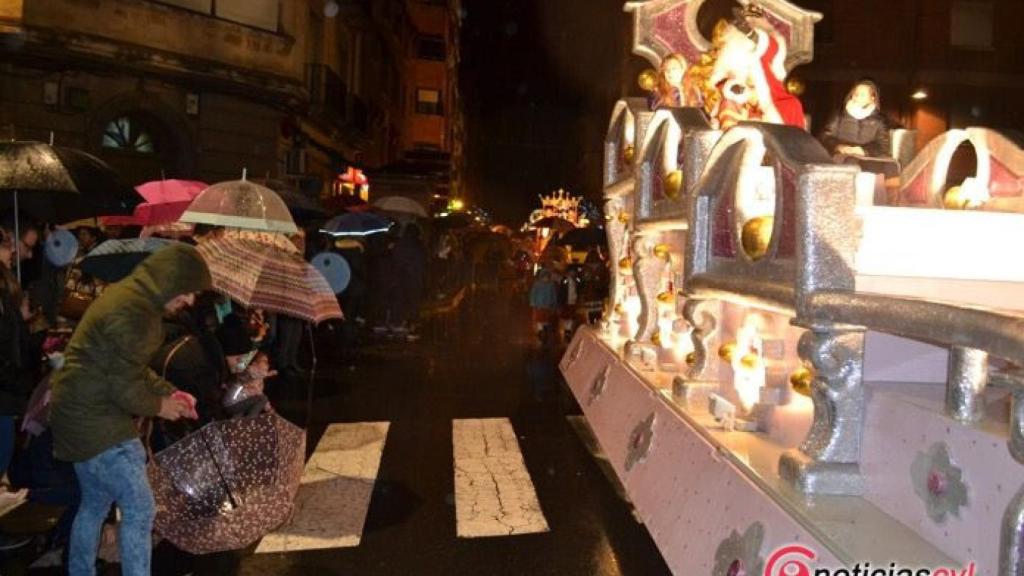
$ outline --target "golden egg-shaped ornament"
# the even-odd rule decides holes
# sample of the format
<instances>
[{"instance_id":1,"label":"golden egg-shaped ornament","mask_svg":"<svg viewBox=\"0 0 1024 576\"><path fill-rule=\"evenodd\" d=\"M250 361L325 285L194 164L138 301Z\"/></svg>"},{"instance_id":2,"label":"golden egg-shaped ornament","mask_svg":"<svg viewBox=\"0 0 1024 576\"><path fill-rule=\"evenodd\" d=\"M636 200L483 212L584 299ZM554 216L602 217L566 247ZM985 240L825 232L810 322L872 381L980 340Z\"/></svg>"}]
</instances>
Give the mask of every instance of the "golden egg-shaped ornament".
<instances>
[{"instance_id":1,"label":"golden egg-shaped ornament","mask_svg":"<svg viewBox=\"0 0 1024 576\"><path fill-rule=\"evenodd\" d=\"M741 365L745 368L750 369L754 369L758 367L761 361L760 357L756 354L752 353L748 353L743 356L740 360Z\"/></svg>"},{"instance_id":2,"label":"golden egg-shaped ornament","mask_svg":"<svg viewBox=\"0 0 1024 576\"><path fill-rule=\"evenodd\" d=\"M628 223L629 219L629 214L625 212L620 212L618 216L620 223Z\"/></svg>"},{"instance_id":3,"label":"golden egg-shaped ornament","mask_svg":"<svg viewBox=\"0 0 1024 576\"><path fill-rule=\"evenodd\" d=\"M649 92L654 91L657 85L657 80L658 74L656 70L652 68L648 68L639 73L637 78L637 82L640 88Z\"/></svg>"},{"instance_id":4,"label":"golden egg-shaped ornament","mask_svg":"<svg viewBox=\"0 0 1024 576\"><path fill-rule=\"evenodd\" d=\"M806 84L802 79L796 78L788 78L785 85L787 92L795 96L800 96L804 94L806 90Z\"/></svg>"},{"instance_id":5,"label":"golden egg-shaped ornament","mask_svg":"<svg viewBox=\"0 0 1024 576\"><path fill-rule=\"evenodd\" d=\"M627 163L633 163L635 156L635 146L631 145L626 145L623 150L623 160Z\"/></svg>"},{"instance_id":6,"label":"golden egg-shaped ornament","mask_svg":"<svg viewBox=\"0 0 1024 576\"><path fill-rule=\"evenodd\" d=\"M683 186L683 173L679 170L674 170L665 175L664 182L664 195L670 199L676 199L680 197Z\"/></svg>"},{"instance_id":7,"label":"golden egg-shaped ornament","mask_svg":"<svg viewBox=\"0 0 1024 576\"><path fill-rule=\"evenodd\" d=\"M719 347L718 351L718 355L721 360L731 363L733 357L735 353L737 346L736 342L731 342L723 344Z\"/></svg>"},{"instance_id":8,"label":"golden egg-shaped ornament","mask_svg":"<svg viewBox=\"0 0 1024 576\"><path fill-rule=\"evenodd\" d=\"M943 204L944 208L952 210L963 210L967 209L969 205L969 201L965 196L961 187L959 186L953 186L946 191L943 195Z\"/></svg>"},{"instance_id":9,"label":"golden egg-shaped ornament","mask_svg":"<svg viewBox=\"0 0 1024 576\"><path fill-rule=\"evenodd\" d=\"M753 260L758 260L764 257L767 253L770 246L774 224L774 218L771 216L761 216L750 219L743 225L741 235L741 241L744 252Z\"/></svg>"},{"instance_id":10,"label":"golden egg-shaped ornament","mask_svg":"<svg viewBox=\"0 0 1024 576\"><path fill-rule=\"evenodd\" d=\"M657 258L663 260L669 260L671 255L671 248L666 244L657 244L653 249L653 255Z\"/></svg>"},{"instance_id":11,"label":"golden egg-shaped ornament","mask_svg":"<svg viewBox=\"0 0 1024 576\"><path fill-rule=\"evenodd\" d=\"M654 345L661 346L662 340L661 342L661 337L660 332L655 332L651 337L651 341Z\"/></svg>"},{"instance_id":12,"label":"golden egg-shaped ornament","mask_svg":"<svg viewBox=\"0 0 1024 576\"><path fill-rule=\"evenodd\" d=\"M673 304L675 301L675 294L671 291L666 291L659 293L656 297L657 301L662 304Z\"/></svg>"},{"instance_id":13,"label":"golden egg-shaped ornament","mask_svg":"<svg viewBox=\"0 0 1024 576\"><path fill-rule=\"evenodd\" d=\"M633 267L632 259L629 257L625 257L619 260L619 268L620 272L627 273L631 274Z\"/></svg>"},{"instance_id":14,"label":"golden egg-shaped ornament","mask_svg":"<svg viewBox=\"0 0 1024 576\"><path fill-rule=\"evenodd\" d=\"M811 396L811 386L814 379L814 375L812 371L806 367L801 367L790 374L789 381L794 391L802 395L809 397Z\"/></svg>"},{"instance_id":15,"label":"golden egg-shaped ornament","mask_svg":"<svg viewBox=\"0 0 1024 576\"><path fill-rule=\"evenodd\" d=\"M685 358L685 363L690 366L695 365L697 361L697 357L695 352L689 352Z\"/></svg>"},{"instance_id":16,"label":"golden egg-shaped ornament","mask_svg":"<svg viewBox=\"0 0 1024 576\"><path fill-rule=\"evenodd\" d=\"M619 315L624 314L625 310L622 304L621 303L617 303L614 307L614 312Z\"/></svg>"}]
</instances>

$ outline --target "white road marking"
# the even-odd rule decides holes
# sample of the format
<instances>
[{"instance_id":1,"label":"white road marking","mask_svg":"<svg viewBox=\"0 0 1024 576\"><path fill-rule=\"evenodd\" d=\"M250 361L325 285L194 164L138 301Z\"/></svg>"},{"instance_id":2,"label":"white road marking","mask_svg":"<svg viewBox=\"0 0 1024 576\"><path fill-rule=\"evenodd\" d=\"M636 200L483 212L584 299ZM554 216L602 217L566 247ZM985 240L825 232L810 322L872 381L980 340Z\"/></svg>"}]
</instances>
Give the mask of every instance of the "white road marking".
<instances>
[{"instance_id":1,"label":"white road marking","mask_svg":"<svg viewBox=\"0 0 1024 576\"><path fill-rule=\"evenodd\" d=\"M513 427L507 418L453 420L453 446L455 470L455 488L457 537L467 538L547 532L549 528L538 501L534 487L526 468Z\"/></svg>"},{"instance_id":2,"label":"white road marking","mask_svg":"<svg viewBox=\"0 0 1024 576\"><path fill-rule=\"evenodd\" d=\"M263 539L256 552L261 553L286 552L359 546L389 426L388 422L360 423L332 424L326 430L304 470L291 521Z\"/></svg>"}]
</instances>

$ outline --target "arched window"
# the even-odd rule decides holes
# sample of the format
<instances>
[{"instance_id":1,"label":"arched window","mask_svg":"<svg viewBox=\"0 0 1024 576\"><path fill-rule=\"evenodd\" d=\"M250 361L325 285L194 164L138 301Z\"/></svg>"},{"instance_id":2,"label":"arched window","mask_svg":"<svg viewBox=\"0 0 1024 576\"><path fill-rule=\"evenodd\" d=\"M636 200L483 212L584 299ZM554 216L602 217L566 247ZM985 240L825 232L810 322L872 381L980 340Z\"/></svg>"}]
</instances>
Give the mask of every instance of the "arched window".
<instances>
[{"instance_id":1,"label":"arched window","mask_svg":"<svg viewBox=\"0 0 1024 576\"><path fill-rule=\"evenodd\" d=\"M128 116L122 116L111 121L105 128L102 139L103 148L122 150L144 154L153 154L157 152L154 140L144 123L135 118Z\"/></svg>"}]
</instances>

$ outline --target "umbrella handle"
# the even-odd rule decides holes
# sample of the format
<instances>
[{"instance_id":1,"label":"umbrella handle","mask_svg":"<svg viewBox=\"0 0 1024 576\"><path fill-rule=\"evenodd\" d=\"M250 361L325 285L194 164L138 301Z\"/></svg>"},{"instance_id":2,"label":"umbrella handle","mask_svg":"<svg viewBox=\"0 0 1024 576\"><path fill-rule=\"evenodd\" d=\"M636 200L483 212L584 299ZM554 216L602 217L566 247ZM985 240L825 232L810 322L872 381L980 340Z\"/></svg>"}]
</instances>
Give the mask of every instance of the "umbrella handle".
<instances>
[{"instance_id":1,"label":"umbrella handle","mask_svg":"<svg viewBox=\"0 0 1024 576\"><path fill-rule=\"evenodd\" d=\"M233 508L238 508L238 504L225 478L222 470L210 446L206 436L209 426L205 426L198 431L198 433L217 471L221 484L228 496L230 502Z\"/></svg>"}]
</instances>

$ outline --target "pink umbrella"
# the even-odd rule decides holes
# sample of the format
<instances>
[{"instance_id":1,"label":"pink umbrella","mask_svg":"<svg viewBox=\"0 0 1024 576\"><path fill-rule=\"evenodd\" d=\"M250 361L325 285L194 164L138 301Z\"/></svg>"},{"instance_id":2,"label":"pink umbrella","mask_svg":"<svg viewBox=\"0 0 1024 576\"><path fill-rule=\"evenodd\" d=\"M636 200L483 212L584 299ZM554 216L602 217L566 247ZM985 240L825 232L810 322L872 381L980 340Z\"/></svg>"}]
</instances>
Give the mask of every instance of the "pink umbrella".
<instances>
[{"instance_id":1,"label":"pink umbrella","mask_svg":"<svg viewBox=\"0 0 1024 576\"><path fill-rule=\"evenodd\" d=\"M103 223L107 225L126 225L155 226L177 222L195 198L209 186L205 183L197 181L171 179L147 182L134 189L147 201L138 205L131 216L109 216L102 219Z\"/></svg>"}]
</instances>

